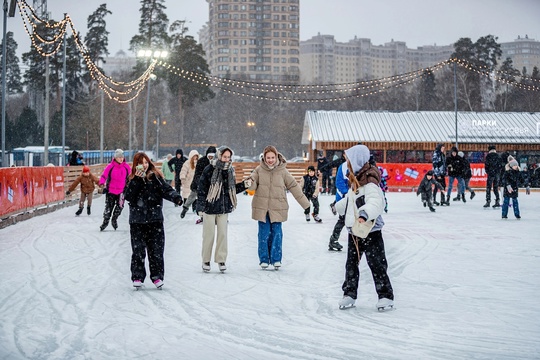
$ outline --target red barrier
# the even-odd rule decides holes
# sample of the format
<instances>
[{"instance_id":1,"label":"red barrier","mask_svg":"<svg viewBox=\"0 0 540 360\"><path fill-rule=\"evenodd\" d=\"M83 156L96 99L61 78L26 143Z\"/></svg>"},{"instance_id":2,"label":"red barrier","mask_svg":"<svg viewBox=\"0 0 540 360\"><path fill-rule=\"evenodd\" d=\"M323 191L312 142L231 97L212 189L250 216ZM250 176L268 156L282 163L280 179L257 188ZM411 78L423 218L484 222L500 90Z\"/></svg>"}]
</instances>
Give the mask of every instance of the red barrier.
<instances>
[{"instance_id":1,"label":"red barrier","mask_svg":"<svg viewBox=\"0 0 540 360\"><path fill-rule=\"evenodd\" d=\"M0 216L23 209L43 205L64 199L64 179L62 167L20 167L18 168L4 168L0 169Z\"/></svg>"},{"instance_id":2,"label":"red barrier","mask_svg":"<svg viewBox=\"0 0 540 360\"><path fill-rule=\"evenodd\" d=\"M426 163L416 164L418 163L381 163L377 164L384 169L388 175L387 184L390 188L399 189L403 188L406 189L416 188L420 183L427 171L432 170L432 164ZM469 186L476 188L485 188L486 184L487 176L484 169L484 164L471 164L472 175ZM454 189L456 188L456 184L454 184Z\"/></svg>"}]
</instances>

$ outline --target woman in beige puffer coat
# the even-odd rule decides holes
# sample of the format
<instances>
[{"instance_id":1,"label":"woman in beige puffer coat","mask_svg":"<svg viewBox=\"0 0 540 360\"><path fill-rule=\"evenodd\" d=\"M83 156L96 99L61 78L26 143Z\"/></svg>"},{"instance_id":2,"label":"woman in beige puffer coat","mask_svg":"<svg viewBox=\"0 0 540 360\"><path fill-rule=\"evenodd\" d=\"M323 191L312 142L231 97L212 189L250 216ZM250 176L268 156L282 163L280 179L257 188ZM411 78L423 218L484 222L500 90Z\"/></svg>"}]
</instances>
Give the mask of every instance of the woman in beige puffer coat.
<instances>
[{"instance_id":1,"label":"woman in beige puffer coat","mask_svg":"<svg viewBox=\"0 0 540 360\"><path fill-rule=\"evenodd\" d=\"M277 150L274 146L267 146L264 150L260 163L250 176L252 180L251 190L256 190L252 202L252 218L258 221L258 251L261 268L266 269L271 263L277 271L281 265L282 255L282 230L281 223L287 220L289 206L287 200L287 189L291 192L297 202L305 209L310 207L310 203L304 195L300 186L286 168L286 160Z\"/></svg>"},{"instance_id":2,"label":"woman in beige puffer coat","mask_svg":"<svg viewBox=\"0 0 540 360\"><path fill-rule=\"evenodd\" d=\"M191 150L188 157L188 161L184 162L179 176L182 184L181 194L183 199L185 203L191 192L190 187L194 177L195 170L196 164L200 155L197 150Z\"/></svg>"}]
</instances>

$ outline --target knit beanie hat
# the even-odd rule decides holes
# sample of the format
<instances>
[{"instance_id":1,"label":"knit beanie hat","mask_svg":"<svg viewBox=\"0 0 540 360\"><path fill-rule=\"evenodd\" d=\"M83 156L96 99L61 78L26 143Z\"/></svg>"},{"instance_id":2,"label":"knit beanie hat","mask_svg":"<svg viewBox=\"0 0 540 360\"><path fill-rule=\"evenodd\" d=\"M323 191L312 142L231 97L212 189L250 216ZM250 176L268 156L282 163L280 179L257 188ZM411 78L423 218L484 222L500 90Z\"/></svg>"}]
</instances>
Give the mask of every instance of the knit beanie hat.
<instances>
[{"instance_id":1,"label":"knit beanie hat","mask_svg":"<svg viewBox=\"0 0 540 360\"><path fill-rule=\"evenodd\" d=\"M517 161L514 159L513 159L508 163L510 167L518 166L519 165Z\"/></svg>"},{"instance_id":2,"label":"knit beanie hat","mask_svg":"<svg viewBox=\"0 0 540 360\"><path fill-rule=\"evenodd\" d=\"M83 173L88 173L90 172L90 168L89 167L85 165L82 170Z\"/></svg>"},{"instance_id":3,"label":"knit beanie hat","mask_svg":"<svg viewBox=\"0 0 540 360\"><path fill-rule=\"evenodd\" d=\"M310 171L315 171L315 170L314 166L310 165L310 167L309 165L307 169L308 173Z\"/></svg>"},{"instance_id":4,"label":"knit beanie hat","mask_svg":"<svg viewBox=\"0 0 540 360\"><path fill-rule=\"evenodd\" d=\"M495 145L491 145L489 146L488 147L488 151L495 150L496 150L496 149Z\"/></svg>"},{"instance_id":5,"label":"knit beanie hat","mask_svg":"<svg viewBox=\"0 0 540 360\"><path fill-rule=\"evenodd\" d=\"M124 157L124 153L122 149L117 149L115 152L114 157L117 158Z\"/></svg>"}]
</instances>

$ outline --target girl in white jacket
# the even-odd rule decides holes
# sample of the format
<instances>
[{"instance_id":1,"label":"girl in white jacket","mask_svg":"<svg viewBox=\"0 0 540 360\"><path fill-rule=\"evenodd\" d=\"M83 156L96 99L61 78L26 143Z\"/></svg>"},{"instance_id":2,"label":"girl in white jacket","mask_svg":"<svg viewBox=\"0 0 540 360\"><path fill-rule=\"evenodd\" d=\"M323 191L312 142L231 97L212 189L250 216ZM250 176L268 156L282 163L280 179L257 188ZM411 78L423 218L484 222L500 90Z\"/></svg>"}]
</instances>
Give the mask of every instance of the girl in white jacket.
<instances>
[{"instance_id":1,"label":"girl in white jacket","mask_svg":"<svg viewBox=\"0 0 540 360\"><path fill-rule=\"evenodd\" d=\"M345 280L342 286L344 297L339 303L340 309L353 307L356 299L359 281L359 264L361 257L365 253L367 262L372 274L379 300L376 307L380 310L385 310L393 307L394 293L387 272L388 266L384 248L384 243L381 231L384 223L381 215L384 211L385 203L384 196L379 186L381 175L377 168L369 164L370 153L368 148L364 145L357 145L345 151L349 171L348 178L350 188L348 194L335 205L339 214L345 216L345 225L348 230L348 249L346 265ZM366 234L365 238L354 235L352 230L355 222L359 222L358 228L364 228Z\"/></svg>"}]
</instances>

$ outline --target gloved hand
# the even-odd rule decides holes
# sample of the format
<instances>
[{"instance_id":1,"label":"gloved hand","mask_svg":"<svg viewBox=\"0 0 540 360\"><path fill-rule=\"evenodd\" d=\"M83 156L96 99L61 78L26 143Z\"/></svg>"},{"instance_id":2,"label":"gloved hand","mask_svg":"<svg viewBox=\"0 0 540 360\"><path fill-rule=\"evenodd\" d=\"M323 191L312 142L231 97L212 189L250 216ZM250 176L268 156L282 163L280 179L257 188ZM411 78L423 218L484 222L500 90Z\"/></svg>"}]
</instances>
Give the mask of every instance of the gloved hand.
<instances>
[{"instance_id":1,"label":"gloved hand","mask_svg":"<svg viewBox=\"0 0 540 360\"><path fill-rule=\"evenodd\" d=\"M181 205L182 207L183 201L181 198L177 203L177 204L180 208Z\"/></svg>"},{"instance_id":2,"label":"gloved hand","mask_svg":"<svg viewBox=\"0 0 540 360\"><path fill-rule=\"evenodd\" d=\"M315 199L318 197L315 195L315 194L311 197Z\"/></svg>"},{"instance_id":3,"label":"gloved hand","mask_svg":"<svg viewBox=\"0 0 540 360\"><path fill-rule=\"evenodd\" d=\"M310 207L309 207L304 210L304 214L306 214L306 215L310 213Z\"/></svg>"},{"instance_id":4,"label":"gloved hand","mask_svg":"<svg viewBox=\"0 0 540 360\"><path fill-rule=\"evenodd\" d=\"M68 190L68 192L67 190L65 194L67 195L70 195L71 192Z\"/></svg>"},{"instance_id":5,"label":"gloved hand","mask_svg":"<svg viewBox=\"0 0 540 360\"><path fill-rule=\"evenodd\" d=\"M252 183L252 182L251 178L248 178L244 180L244 186L247 188L251 187Z\"/></svg>"},{"instance_id":6,"label":"gloved hand","mask_svg":"<svg viewBox=\"0 0 540 360\"><path fill-rule=\"evenodd\" d=\"M530 195L530 188L528 185L526 188L526 195Z\"/></svg>"}]
</instances>

